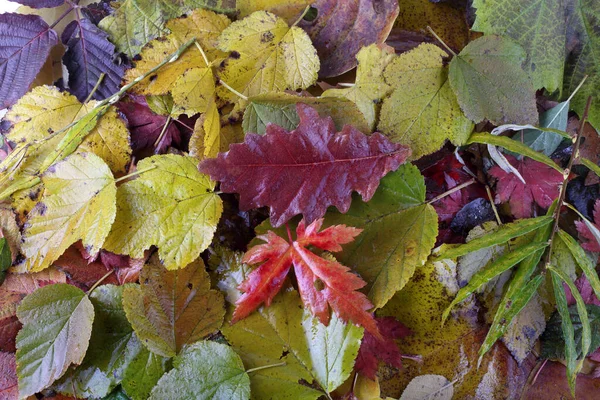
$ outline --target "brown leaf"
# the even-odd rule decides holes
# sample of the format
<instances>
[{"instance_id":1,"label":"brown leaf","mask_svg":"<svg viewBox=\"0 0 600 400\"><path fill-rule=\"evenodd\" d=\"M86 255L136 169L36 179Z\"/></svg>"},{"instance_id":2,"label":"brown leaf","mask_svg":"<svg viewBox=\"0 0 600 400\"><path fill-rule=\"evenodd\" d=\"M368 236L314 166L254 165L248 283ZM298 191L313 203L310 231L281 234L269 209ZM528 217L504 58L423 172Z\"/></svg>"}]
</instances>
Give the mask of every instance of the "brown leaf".
<instances>
[{"instance_id":1,"label":"brown leaf","mask_svg":"<svg viewBox=\"0 0 600 400\"><path fill-rule=\"evenodd\" d=\"M103 263L98 261L90 262L82 255L79 242L69 248L54 264L60 270L67 274L67 283L74 285L85 291L89 290L93 285L110 271ZM115 274L112 274L102 281L103 284L119 284Z\"/></svg>"},{"instance_id":2,"label":"brown leaf","mask_svg":"<svg viewBox=\"0 0 600 400\"><path fill-rule=\"evenodd\" d=\"M525 400L552 399L572 399L566 375L566 366L557 362L547 362L540 372L535 382L529 385L525 389L521 399ZM578 400L597 400L600 392L600 379L595 379L584 374L578 374L576 382L576 394L575 398Z\"/></svg>"},{"instance_id":3,"label":"brown leaf","mask_svg":"<svg viewBox=\"0 0 600 400\"><path fill-rule=\"evenodd\" d=\"M330 0L317 0L312 6L317 9L317 17L312 21L302 20L299 24L310 36L321 60L321 68L318 75L322 78L332 77L340 75L356 66L356 55L361 48L374 43L383 43L386 39L398 14L398 0L348 0L344 1Z\"/></svg>"}]
</instances>

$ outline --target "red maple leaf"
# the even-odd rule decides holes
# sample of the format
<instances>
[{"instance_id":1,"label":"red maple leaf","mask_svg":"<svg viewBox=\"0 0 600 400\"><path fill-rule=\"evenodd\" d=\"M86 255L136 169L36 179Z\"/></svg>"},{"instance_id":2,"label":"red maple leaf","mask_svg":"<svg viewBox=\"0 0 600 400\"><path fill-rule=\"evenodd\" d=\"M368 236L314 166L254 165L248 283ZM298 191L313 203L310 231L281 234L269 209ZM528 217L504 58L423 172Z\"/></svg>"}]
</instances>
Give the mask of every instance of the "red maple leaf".
<instances>
[{"instance_id":1,"label":"red maple leaf","mask_svg":"<svg viewBox=\"0 0 600 400\"><path fill-rule=\"evenodd\" d=\"M303 219L296 229L297 239L293 241L288 230L289 242L271 231L259 236L266 244L254 246L244 254L243 262L249 264L264 263L250 273L247 279L237 287L244 293L236 303L236 308L233 315L232 323L245 318L263 303L268 306L281 288L292 265L298 282L298 288L303 302L323 324L328 325L330 317L330 306L342 320L352 322L363 327L377 337L381 337L372 314L368 312L373 306L366 296L357 290L365 286L365 282L340 263L320 257L306 248L310 245L326 251L342 251L341 245L351 242L363 230L343 225L336 225L319 232L324 219L318 219L306 227Z\"/></svg>"},{"instance_id":2,"label":"red maple leaf","mask_svg":"<svg viewBox=\"0 0 600 400\"><path fill-rule=\"evenodd\" d=\"M562 174L549 166L526 157L519 160L509 154L505 155L508 160L519 172L527 183L525 184L514 174L505 172L499 166L495 166L489 170L489 174L498 179L496 195L496 203L509 202L513 216L516 218L527 218L533 216L533 206L534 202L543 208L548 208L559 195L560 184L564 181Z\"/></svg>"},{"instance_id":3,"label":"red maple leaf","mask_svg":"<svg viewBox=\"0 0 600 400\"><path fill-rule=\"evenodd\" d=\"M600 244L594 236L592 232L588 227L583 221L576 221L575 223L580 237L583 241L582 246L585 249L592 252L600 252ZM600 200L596 200L594 205L593 218L594 226L600 229Z\"/></svg>"},{"instance_id":4,"label":"red maple leaf","mask_svg":"<svg viewBox=\"0 0 600 400\"><path fill-rule=\"evenodd\" d=\"M395 367L400 368L402 365L401 361L402 355L394 339L400 339L413 333L393 317L379 317L375 319L380 333L383 338L379 340L369 332L365 332L358 354L355 365L356 370L367 377L373 380L375 379L379 361L380 361Z\"/></svg>"},{"instance_id":5,"label":"red maple leaf","mask_svg":"<svg viewBox=\"0 0 600 400\"><path fill-rule=\"evenodd\" d=\"M268 125L264 136L250 133L245 136L245 143L231 144L229 152L219 154L217 158L202 161L199 167L200 171L208 174L215 180L220 181L223 193L240 193L240 209L245 210L270 205L271 223L277 228L295 215L302 214L308 223L322 217L329 205L334 205L342 212L349 211L352 191L357 191L365 201L370 200L378 186L381 178L399 167L410 154L410 149L405 146L393 143L377 132L368 137L352 126L346 124L340 133L335 133L335 126L331 117L323 118L310 106L298 103L296 107L300 120L298 127L290 132L276 125Z\"/></svg>"}]
</instances>

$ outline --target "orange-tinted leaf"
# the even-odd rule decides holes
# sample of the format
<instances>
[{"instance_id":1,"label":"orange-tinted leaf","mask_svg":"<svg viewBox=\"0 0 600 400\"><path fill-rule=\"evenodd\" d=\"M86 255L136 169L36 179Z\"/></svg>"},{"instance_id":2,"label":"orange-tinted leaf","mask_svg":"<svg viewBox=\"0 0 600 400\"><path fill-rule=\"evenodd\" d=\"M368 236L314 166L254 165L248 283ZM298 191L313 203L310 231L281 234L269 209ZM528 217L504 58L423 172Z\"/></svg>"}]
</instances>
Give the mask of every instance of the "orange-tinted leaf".
<instances>
[{"instance_id":1,"label":"orange-tinted leaf","mask_svg":"<svg viewBox=\"0 0 600 400\"><path fill-rule=\"evenodd\" d=\"M576 221L575 223L580 237L583 242L582 247L586 250L594 252L600 252L600 245L590 229L583 221ZM596 200L594 207L593 216L593 220L595 226L600 229L600 200Z\"/></svg>"},{"instance_id":2,"label":"orange-tinted leaf","mask_svg":"<svg viewBox=\"0 0 600 400\"><path fill-rule=\"evenodd\" d=\"M67 274L67 283L74 285L85 291L86 291L110 271L102 262L96 261L90 262L82 255L78 243L68 249L53 265ZM104 284L119 284L119 283L114 273L107 277L101 282Z\"/></svg>"},{"instance_id":3,"label":"orange-tinted leaf","mask_svg":"<svg viewBox=\"0 0 600 400\"><path fill-rule=\"evenodd\" d=\"M239 289L245 293L237 300L232 323L246 317L263 303L268 306L281 288L292 265L298 282L298 288L303 302L323 324L328 325L330 317L330 306L343 321L349 321L362 326L374 336L381 338L373 316L368 312L373 306L365 295L357 290L366 284L360 277L350 272L348 268L331 258L322 258L306 248L311 245L326 251L341 251L341 245L353 241L362 230L344 225L335 225L319 232L324 220L318 219L307 227L303 219L296 230L297 238L288 242L271 231L258 237L267 243L255 246L244 255L243 262L250 264L265 262L251 273L245 281L240 284Z\"/></svg>"},{"instance_id":4,"label":"orange-tinted leaf","mask_svg":"<svg viewBox=\"0 0 600 400\"><path fill-rule=\"evenodd\" d=\"M505 172L499 166L495 166L489 170L489 174L498 179L496 191L496 203L509 202L512 214L516 218L527 218L533 216L533 208L534 202L542 208L548 208L558 196L563 177L561 173L546 165L526 157L519 160L510 155L505 155L511 164L518 170L525 180L525 184L514 174Z\"/></svg>"},{"instance_id":5,"label":"orange-tinted leaf","mask_svg":"<svg viewBox=\"0 0 600 400\"><path fill-rule=\"evenodd\" d=\"M395 340L402 338L412 333L409 329L393 317L379 317L374 319L376 320L379 331L384 338L380 341L369 332L365 332L355 364L355 369L364 375L373 380L375 379L379 361L383 362L399 369L402 365L401 359L402 355Z\"/></svg>"},{"instance_id":6,"label":"orange-tinted leaf","mask_svg":"<svg viewBox=\"0 0 600 400\"><path fill-rule=\"evenodd\" d=\"M355 56L361 48L374 43L383 43L389 34L399 12L398 1L394 0L348 0L344 1L330 0L317 0L312 6L317 9L317 17L312 21L304 20L299 24L310 36L321 60L320 77L324 78L340 75L356 66Z\"/></svg>"},{"instance_id":7,"label":"orange-tinted leaf","mask_svg":"<svg viewBox=\"0 0 600 400\"><path fill-rule=\"evenodd\" d=\"M247 134L244 143L232 144L228 152L219 154L217 158L204 160L199 167L201 172L209 174L213 179L221 182L221 191L228 193L240 193L240 209L246 210L263 206L271 206L271 224L277 228L297 214L303 214L308 224L322 217L330 205L334 205L342 212L347 212L351 203L351 194L355 189L365 201L370 200L384 175L398 168L410 154L410 149L402 145L393 143L379 133L367 136L348 124L337 134L331 117L321 118L316 110L299 102L296 106L300 122L296 129L289 132L276 125L267 126L265 135Z\"/></svg>"}]
</instances>

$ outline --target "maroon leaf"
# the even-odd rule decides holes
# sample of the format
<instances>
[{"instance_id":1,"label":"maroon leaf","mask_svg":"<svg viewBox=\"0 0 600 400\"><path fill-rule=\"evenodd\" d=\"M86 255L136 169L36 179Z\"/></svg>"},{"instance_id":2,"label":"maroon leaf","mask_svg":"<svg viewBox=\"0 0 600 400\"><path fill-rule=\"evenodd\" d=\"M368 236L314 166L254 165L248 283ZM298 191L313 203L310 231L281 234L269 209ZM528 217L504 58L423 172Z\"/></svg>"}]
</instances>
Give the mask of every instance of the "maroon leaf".
<instances>
[{"instance_id":1,"label":"maroon leaf","mask_svg":"<svg viewBox=\"0 0 600 400\"><path fill-rule=\"evenodd\" d=\"M580 237L583 241L582 246L585 249L592 252L600 252L600 244L593 234L589 227L582 221L576 221L575 223ZM595 226L600 229L600 200L596 200L594 205L593 218Z\"/></svg>"},{"instance_id":2,"label":"maroon leaf","mask_svg":"<svg viewBox=\"0 0 600 400\"><path fill-rule=\"evenodd\" d=\"M505 155L509 162L520 172L526 183L525 185L515 174L505 172L499 166L495 166L489 170L489 174L498 179L496 198L496 203L509 202L512 214L516 218L527 218L533 216L533 206L534 202L542 208L548 208L559 195L559 189L563 179L562 174L554 169L546 165L526 157L519 160L510 155Z\"/></svg>"},{"instance_id":3,"label":"maroon leaf","mask_svg":"<svg viewBox=\"0 0 600 400\"><path fill-rule=\"evenodd\" d=\"M84 101L90 94L103 73L105 74L100 84L94 93L93 98L103 100L118 91L125 68L121 65L117 65L113 60L116 47L108 41L108 35L88 20L84 18L71 22L65 29L61 38L67 49L63 61L69 73L69 91L75 95L80 101Z\"/></svg>"},{"instance_id":4,"label":"maroon leaf","mask_svg":"<svg viewBox=\"0 0 600 400\"><path fill-rule=\"evenodd\" d=\"M0 352L0 399L7 400L18 399L18 381L16 371L16 363L15 354Z\"/></svg>"},{"instance_id":5,"label":"maroon leaf","mask_svg":"<svg viewBox=\"0 0 600 400\"><path fill-rule=\"evenodd\" d=\"M17 3L33 8L48 8L57 7L63 4L65 0L10 0Z\"/></svg>"},{"instance_id":6,"label":"maroon leaf","mask_svg":"<svg viewBox=\"0 0 600 400\"><path fill-rule=\"evenodd\" d=\"M320 118L316 110L299 102L296 107L300 120L298 127L290 133L277 125L267 125L266 135L247 134L244 143L232 144L228 152L219 154L217 158L204 160L199 167L200 171L209 174L212 178L221 182L221 191L228 193L240 193L240 209L245 210L265 206L270 206L271 223L277 228L295 215L302 214L308 224L324 215L328 206L334 205L342 212L347 212L350 206L352 190L357 191L365 201L370 200L384 175L398 168L410 154L410 149L405 146L393 143L379 133L367 136L348 124L337 134L331 117Z\"/></svg>"},{"instance_id":7,"label":"maroon leaf","mask_svg":"<svg viewBox=\"0 0 600 400\"><path fill-rule=\"evenodd\" d=\"M10 13L0 14L0 108L9 107L28 91L29 87L44 64L52 47L58 43L58 36L41 17L33 15L25 15Z\"/></svg>"},{"instance_id":8,"label":"maroon leaf","mask_svg":"<svg viewBox=\"0 0 600 400\"><path fill-rule=\"evenodd\" d=\"M154 145L160 136L163 128L167 121L167 117L155 114L147 105L143 97L141 97L129 102L122 102L118 104L119 110L126 116L131 137L132 149L135 153L141 152L162 153L172 144L179 145L181 141L181 134L178 128L171 122L166 131L163 137L156 147Z\"/></svg>"},{"instance_id":9,"label":"maroon leaf","mask_svg":"<svg viewBox=\"0 0 600 400\"><path fill-rule=\"evenodd\" d=\"M410 330L393 317L376 317L377 326L383 338L379 340L366 330L363 338L355 364L355 369L370 379L375 379L379 361L383 362L391 366L398 368L402 366L401 359L402 355L395 340L413 334Z\"/></svg>"},{"instance_id":10,"label":"maroon leaf","mask_svg":"<svg viewBox=\"0 0 600 400\"><path fill-rule=\"evenodd\" d=\"M579 292L585 304L592 304L600 307L600 299L598 299L594 293L590 283L587 278L583 273L575 282L575 285ZM576 302L569 287L564 283L563 284L567 300L567 304L570 306L576 304Z\"/></svg>"},{"instance_id":11,"label":"maroon leaf","mask_svg":"<svg viewBox=\"0 0 600 400\"><path fill-rule=\"evenodd\" d=\"M102 263L97 261L91 262L84 258L81 252L81 246L80 243L71 247L53 264L59 269L67 274L67 283L74 285L85 291L89 290L92 286L107 274L111 270ZM103 279L102 284L119 284L117 278L114 273Z\"/></svg>"},{"instance_id":12,"label":"maroon leaf","mask_svg":"<svg viewBox=\"0 0 600 400\"><path fill-rule=\"evenodd\" d=\"M375 43L383 43L387 37L399 12L398 0L348 0L344 1L330 0L317 0L312 6L317 9L317 17L312 21L303 20L299 24L310 36L321 60L320 77L325 78L339 75L355 67L357 62L355 56L362 47Z\"/></svg>"}]
</instances>

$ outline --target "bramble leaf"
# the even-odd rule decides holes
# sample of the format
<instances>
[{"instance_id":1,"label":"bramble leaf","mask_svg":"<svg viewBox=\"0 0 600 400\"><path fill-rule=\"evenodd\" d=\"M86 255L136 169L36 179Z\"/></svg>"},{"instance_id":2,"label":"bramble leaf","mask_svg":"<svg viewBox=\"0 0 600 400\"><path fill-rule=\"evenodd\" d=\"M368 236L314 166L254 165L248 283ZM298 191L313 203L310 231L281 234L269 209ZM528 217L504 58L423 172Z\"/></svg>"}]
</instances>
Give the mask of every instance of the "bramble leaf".
<instances>
[{"instance_id":1,"label":"bramble leaf","mask_svg":"<svg viewBox=\"0 0 600 400\"><path fill-rule=\"evenodd\" d=\"M93 305L83 291L73 286L61 283L42 287L26 297L18 307L18 318L24 325L17 338L17 371L19 379L19 397L25 397L30 396L46 388L63 375L71 364L80 364L85 356L91 334L94 315Z\"/></svg>"},{"instance_id":2,"label":"bramble leaf","mask_svg":"<svg viewBox=\"0 0 600 400\"><path fill-rule=\"evenodd\" d=\"M214 192L215 183L207 176L199 173L194 158L170 154L150 157L140 161L137 165L139 171L145 171L139 177L120 186L117 191L117 215L111 231L104 245L105 249L118 254L127 254L134 258L141 258L146 250L155 244L159 249L159 257L167 269L175 269L184 267L199 257L200 252L206 249L211 241L223 208L221 199Z\"/></svg>"}]
</instances>

